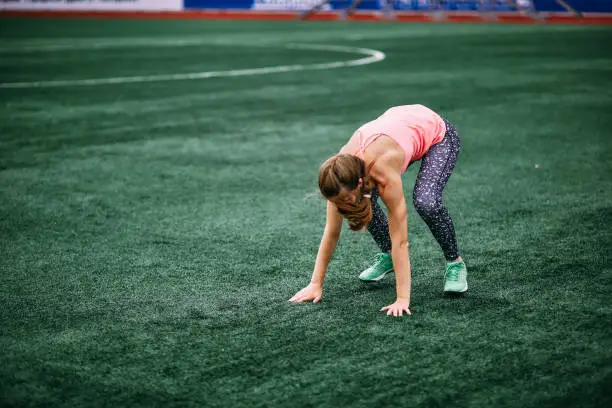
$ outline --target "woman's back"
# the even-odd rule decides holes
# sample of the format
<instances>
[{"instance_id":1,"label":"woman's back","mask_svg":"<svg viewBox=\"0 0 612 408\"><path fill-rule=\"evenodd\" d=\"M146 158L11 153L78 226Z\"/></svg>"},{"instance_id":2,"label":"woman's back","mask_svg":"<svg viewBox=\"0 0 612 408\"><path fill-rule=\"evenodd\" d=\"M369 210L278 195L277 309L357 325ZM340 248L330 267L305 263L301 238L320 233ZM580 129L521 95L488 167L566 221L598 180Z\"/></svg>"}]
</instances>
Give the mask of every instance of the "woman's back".
<instances>
[{"instance_id":1,"label":"woman's back","mask_svg":"<svg viewBox=\"0 0 612 408\"><path fill-rule=\"evenodd\" d=\"M420 160L430 147L443 139L446 129L444 121L437 113L422 105L403 105L390 108L376 119L366 123L359 128L352 137L359 139L359 146L357 153L364 150L382 134L393 139L404 151L403 171L407 168L410 162Z\"/></svg>"}]
</instances>

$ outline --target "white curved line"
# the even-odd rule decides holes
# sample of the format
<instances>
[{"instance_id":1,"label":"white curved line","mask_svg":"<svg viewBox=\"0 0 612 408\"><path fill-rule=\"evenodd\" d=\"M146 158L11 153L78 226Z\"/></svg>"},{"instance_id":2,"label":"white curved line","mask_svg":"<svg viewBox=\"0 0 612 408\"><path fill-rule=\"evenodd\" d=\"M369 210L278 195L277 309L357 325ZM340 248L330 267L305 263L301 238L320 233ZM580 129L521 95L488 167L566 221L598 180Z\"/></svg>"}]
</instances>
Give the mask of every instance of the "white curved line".
<instances>
[{"instance_id":1,"label":"white curved line","mask_svg":"<svg viewBox=\"0 0 612 408\"><path fill-rule=\"evenodd\" d=\"M213 71L194 73L152 75L142 76L98 78L88 79L23 82L0 83L0 88L30 88L76 86L87 86L134 83L204 79L219 77L231 77L255 75L262 75L276 73L315 70L335 69L345 67L353 67L375 63L383 60L387 57L383 52L371 49L344 46L309 44L293 44L286 47L290 48L331 51L362 54L367 57L351 60L312 64L305 65L301 64L221 71Z\"/></svg>"},{"instance_id":2,"label":"white curved line","mask_svg":"<svg viewBox=\"0 0 612 408\"><path fill-rule=\"evenodd\" d=\"M179 39L163 38L154 40L145 38L131 38L128 40L121 40L93 39L96 41L85 40L78 38L58 38L54 44L47 44L49 42L24 44L15 43L1 44L5 47L0 48L0 54L6 54L40 52L48 52L70 50L115 49L113 48L152 47L158 47L171 46L173 47L207 45L220 45L218 41L203 40L198 38L192 39Z\"/></svg>"}]
</instances>

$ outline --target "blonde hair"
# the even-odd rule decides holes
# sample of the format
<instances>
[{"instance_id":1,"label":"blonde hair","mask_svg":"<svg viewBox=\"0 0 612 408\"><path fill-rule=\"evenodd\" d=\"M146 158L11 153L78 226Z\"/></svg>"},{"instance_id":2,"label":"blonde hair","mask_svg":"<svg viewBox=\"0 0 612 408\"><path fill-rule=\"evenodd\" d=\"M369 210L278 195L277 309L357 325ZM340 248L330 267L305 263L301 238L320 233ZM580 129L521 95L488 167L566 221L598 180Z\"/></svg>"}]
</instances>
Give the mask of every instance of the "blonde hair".
<instances>
[{"instance_id":1,"label":"blonde hair","mask_svg":"<svg viewBox=\"0 0 612 408\"><path fill-rule=\"evenodd\" d=\"M372 218L372 205L370 196L372 189L372 184L369 179L368 173L371 168L373 163L366 169L365 162L360 158L356 156L345 154L340 154L330 158L323 163L320 168L318 181L320 191L324 198L333 202L337 206L340 213L348 220L349 226L352 230L360 230L367 226ZM359 187L362 195L358 202L352 203L341 201L335 202L334 198L344 190L352 191ZM360 178L364 181L361 185L359 182Z\"/></svg>"}]
</instances>

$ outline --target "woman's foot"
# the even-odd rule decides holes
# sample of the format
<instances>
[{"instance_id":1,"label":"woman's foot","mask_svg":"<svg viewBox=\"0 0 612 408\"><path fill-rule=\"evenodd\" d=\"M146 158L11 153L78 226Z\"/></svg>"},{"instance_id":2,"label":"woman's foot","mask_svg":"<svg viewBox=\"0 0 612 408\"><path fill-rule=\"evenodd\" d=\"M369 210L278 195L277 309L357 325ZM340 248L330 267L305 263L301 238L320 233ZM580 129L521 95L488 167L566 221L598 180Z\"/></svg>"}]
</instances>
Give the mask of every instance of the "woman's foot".
<instances>
[{"instance_id":1,"label":"woman's foot","mask_svg":"<svg viewBox=\"0 0 612 408\"><path fill-rule=\"evenodd\" d=\"M454 294L463 293L468 290L467 275L467 269L465 264L462 259L458 261L446 263L445 276L444 293L449 294Z\"/></svg>"},{"instance_id":2,"label":"woman's foot","mask_svg":"<svg viewBox=\"0 0 612 408\"><path fill-rule=\"evenodd\" d=\"M365 270L359 275L359 279L365 282L377 282L384 278L385 275L393 271L393 264L391 255L387 253L380 253L376 255L374 263L370 267Z\"/></svg>"}]
</instances>

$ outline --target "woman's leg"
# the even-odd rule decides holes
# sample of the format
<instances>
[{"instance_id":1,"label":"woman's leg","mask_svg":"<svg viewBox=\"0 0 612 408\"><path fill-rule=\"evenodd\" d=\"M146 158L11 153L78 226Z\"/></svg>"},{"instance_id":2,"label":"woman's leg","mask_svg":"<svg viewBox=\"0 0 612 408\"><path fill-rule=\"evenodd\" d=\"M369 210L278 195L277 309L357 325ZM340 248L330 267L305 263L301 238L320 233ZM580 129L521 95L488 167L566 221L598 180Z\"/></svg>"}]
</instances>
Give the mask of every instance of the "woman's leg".
<instances>
[{"instance_id":1,"label":"woman's leg","mask_svg":"<svg viewBox=\"0 0 612 408\"><path fill-rule=\"evenodd\" d=\"M393 272L393 265L392 258L390 254L391 250L391 242L388 224L387 217L378 201L378 189L372 190L372 219L368 225L368 232L371 234L382 253L377 254L373 264L362 272L360 273L359 278L365 282L376 282L381 280L388 273Z\"/></svg>"},{"instance_id":2,"label":"woman's leg","mask_svg":"<svg viewBox=\"0 0 612 408\"><path fill-rule=\"evenodd\" d=\"M383 210L378 202L378 190L374 189L372 192L371 202L372 200L372 212L373 214L372 219L368 225L367 229L380 249L384 253L391 253L391 241L390 237L387 217Z\"/></svg>"},{"instance_id":3,"label":"woman's leg","mask_svg":"<svg viewBox=\"0 0 612 408\"><path fill-rule=\"evenodd\" d=\"M414 190L413 200L416 210L426 223L435 238L441 247L447 261L455 261L459 256L453 222L442 200L443 190L455 166L461 146L459 136L454 126L445 120L447 130L443 140L432 147L423 157Z\"/></svg>"}]
</instances>

